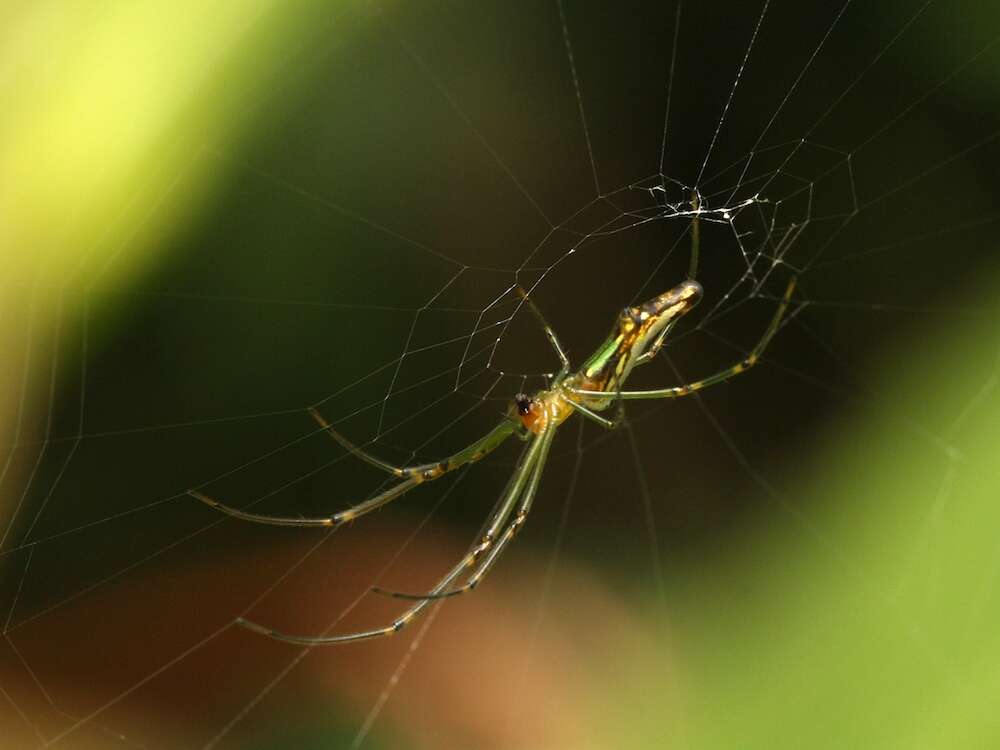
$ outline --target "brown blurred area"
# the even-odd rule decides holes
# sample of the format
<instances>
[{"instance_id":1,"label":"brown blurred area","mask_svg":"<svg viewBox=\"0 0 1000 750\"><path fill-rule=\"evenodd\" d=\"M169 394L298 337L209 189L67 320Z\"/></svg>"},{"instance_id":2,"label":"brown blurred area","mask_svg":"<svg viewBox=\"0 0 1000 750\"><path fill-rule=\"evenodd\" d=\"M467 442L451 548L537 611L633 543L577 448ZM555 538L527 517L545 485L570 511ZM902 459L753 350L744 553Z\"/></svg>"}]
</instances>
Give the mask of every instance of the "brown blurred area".
<instances>
[{"instance_id":1,"label":"brown blurred area","mask_svg":"<svg viewBox=\"0 0 1000 750\"><path fill-rule=\"evenodd\" d=\"M127 748L132 734L144 746L199 747L247 708L255 708L229 730L220 746L253 747L253 738L272 737L276 748L295 737L296 725L316 715L354 727L389 693L374 731L374 747L386 735L410 748L601 747L602 697L623 680L637 679L667 634L640 619L616 594L564 560L549 579L545 560L505 560L504 570L467 596L445 602L440 610L393 637L367 643L313 648L270 692L264 688L302 654L299 647L270 640L235 626L226 627L243 603L253 600L270 574L287 568L303 551L302 543L267 543L211 563L227 568L224 589L211 588L212 572L190 563L136 572L32 620L30 628L12 629L3 645L2 685L27 720L16 718L9 703L3 710L5 724L20 739L3 747L23 747L70 732L54 746L105 748L120 733ZM372 545L400 549L408 532L376 521L380 533L362 537L345 528L326 541L337 553L322 560L322 548L248 616L287 631L317 634L336 617L331 633L386 623L400 608L400 602L364 593L371 579ZM421 550L381 580L406 589L425 587L466 551L463 541L434 530L421 536ZM339 571L317 576L317 569L334 564ZM666 711L671 697L663 694L661 706ZM281 724L270 725L270 716L282 716Z\"/></svg>"}]
</instances>

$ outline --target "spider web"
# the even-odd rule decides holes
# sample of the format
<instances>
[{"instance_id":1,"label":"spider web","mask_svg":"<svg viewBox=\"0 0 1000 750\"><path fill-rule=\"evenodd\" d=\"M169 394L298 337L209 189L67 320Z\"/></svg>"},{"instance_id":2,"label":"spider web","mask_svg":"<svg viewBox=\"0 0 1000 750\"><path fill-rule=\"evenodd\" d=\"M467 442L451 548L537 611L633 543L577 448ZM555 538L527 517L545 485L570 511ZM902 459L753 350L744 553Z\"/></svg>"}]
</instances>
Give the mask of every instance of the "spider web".
<instances>
[{"instance_id":1,"label":"spider web","mask_svg":"<svg viewBox=\"0 0 1000 750\"><path fill-rule=\"evenodd\" d=\"M973 283L994 270L997 123L990 86L1000 69L1000 25L936 2L804 4L769 0L756 4L450 4L336 12L282 62L246 115L258 123L251 135L189 153L158 189L183 192L192 161L211 163L225 178L211 205L174 236L164 267L124 289L93 291L107 268L82 267L71 283L88 301L45 328L39 289L29 290L4 308L16 334L8 361L16 393L2 473L2 722L13 746L124 747L415 746L599 746L586 684L624 678L615 665L681 648L691 600L719 594L686 584L769 527L782 526L846 582L865 580L849 535L830 512L844 497L806 496L791 489L853 415L870 413L896 446L921 452L929 498L914 498L916 524L896 590L878 590L880 602L917 589L931 608L948 582L938 536L954 522L956 486L972 470L961 429L990 399L997 374L995 334L964 360L939 401L898 412L871 364L944 319L994 324L995 304ZM233 625L242 616L296 634L342 633L388 623L401 607L368 592L372 585L424 591L463 554L517 463L515 444L334 534L260 527L219 516L185 495L194 486L236 507L283 515L321 516L373 495L389 483L321 434L306 410L316 406L341 432L384 459L401 464L439 459L467 445L497 423L514 393L545 388L558 363L516 288L523 287L542 310L577 367L600 342L618 309L668 290L689 275L694 217L701 237L697 269L706 299L677 328L660 360L634 373L629 386L650 388L690 381L741 360L762 334L791 276L799 278L792 305L760 368L691 399L629 403L624 429L609 433L576 419L561 427L528 528L475 595L439 606L400 636L352 646L304 650L266 640ZM994 588L990 572L973 604L982 620ZM925 642L919 627L900 615L897 635Z\"/></svg>"}]
</instances>

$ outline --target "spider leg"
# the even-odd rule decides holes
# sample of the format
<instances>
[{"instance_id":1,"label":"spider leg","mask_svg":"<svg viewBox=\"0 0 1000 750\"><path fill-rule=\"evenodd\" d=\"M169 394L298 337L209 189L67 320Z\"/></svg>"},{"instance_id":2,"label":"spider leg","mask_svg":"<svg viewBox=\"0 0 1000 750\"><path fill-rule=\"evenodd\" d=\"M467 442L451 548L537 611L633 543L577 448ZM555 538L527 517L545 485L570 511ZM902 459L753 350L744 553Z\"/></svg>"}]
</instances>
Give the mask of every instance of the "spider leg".
<instances>
[{"instance_id":1,"label":"spider leg","mask_svg":"<svg viewBox=\"0 0 1000 750\"><path fill-rule=\"evenodd\" d=\"M361 455L368 463L389 469L403 480L373 497L331 515L309 518L279 516L253 513L227 505L195 489L188 490L188 494L220 512L247 521L270 525L300 527L333 527L352 520L379 508L425 481L432 481L468 463L476 461L497 447L516 430L516 425L510 419L506 419L482 438L440 462L403 467L398 470L366 454ZM354 446L327 427L328 431L346 446ZM316 413L317 419L323 419Z\"/></svg>"},{"instance_id":2,"label":"spider leg","mask_svg":"<svg viewBox=\"0 0 1000 750\"><path fill-rule=\"evenodd\" d=\"M351 642L389 636L403 629L428 606L472 565L481 553L490 548L497 533L510 514L530 475L533 486L537 488L537 477L555 430L551 429L535 439L527 446L520 462L496 510L492 516L480 542L434 586L428 596L421 596L419 601L386 626L358 632L332 636L303 636L287 634L241 617L235 622L252 631L277 640L305 646L325 645Z\"/></svg>"},{"instance_id":3,"label":"spider leg","mask_svg":"<svg viewBox=\"0 0 1000 750\"><path fill-rule=\"evenodd\" d=\"M571 389L573 393L592 398L650 399L655 398L674 398L686 396L711 386L725 381L748 370L758 363L763 352L777 331L789 305L796 281L793 276L784 294L781 302L763 336L747 356L739 362L723 370L693 382L668 388L648 390L611 392Z\"/></svg>"},{"instance_id":4,"label":"spider leg","mask_svg":"<svg viewBox=\"0 0 1000 750\"><path fill-rule=\"evenodd\" d=\"M579 411L585 417L595 422L605 428L611 430L616 429L621 417L621 410L620 406L614 419L609 419L601 416L594 411L574 401L573 406L574 410Z\"/></svg>"},{"instance_id":5,"label":"spider leg","mask_svg":"<svg viewBox=\"0 0 1000 750\"><path fill-rule=\"evenodd\" d=\"M676 321L667 325L648 349L636 359L636 366L642 365L653 359L658 353L664 344L667 336L671 331Z\"/></svg>"},{"instance_id":6,"label":"spider leg","mask_svg":"<svg viewBox=\"0 0 1000 750\"><path fill-rule=\"evenodd\" d=\"M243 618L238 618L235 623L256 633L281 641L304 646L328 645L366 640L393 635L403 629L424 609L431 604L430 600L419 602L408 609L387 626L335 636L301 636L284 633ZM465 569L457 566L439 584L443 589L462 574Z\"/></svg>"},{"instance_id":7,"label":"spider leg","mask_svg":"<svg viewBox=\"0 0 1000 750\"><path fill-rule=\"evenodd\" d=\"M688 279L695 280L698 272L700 252L700 228L701 196L699 191L696 187L691 189L690 198L690 203L693 213L689 230L691 239L691 249L688 273ZM653 359L662 347L669 332L673 326L669 324L659 335L650 348L638 358L636 365L643 364Z\"/></svg>"},{"instance_id":8,"label":"spider leg","mask_svg":"<svg viewBox=\"0 0 1000 750\"><path fill-rule=\"evenodd\" d=\"M700 224L701 196L697 187L691 189L691 206L694 213L692 220L690 229L691 237L691 255L688 276L689 279L697 279L697 274L699 261L700 241Z\"/></svg>"},{"instance_id":9,"label":"spider leg","mask_svg":"<svg viewBox=\"0 0 1000 750\"><path fill-rule=\"evenodd\" d=\"M220 512L242 520L269 525L297 527L334 527L372 511L386 504L421 483L419 477L412 477L393 486L369 499L337 513L328 516L311 518L278 516L263 514L257 514L226 505L215 499L196 490L187 490L188 494Z\"/></svg>"},{"instance_id":10,"label":"spider leg","mask_svg":"<svg viewBox=\"0 0 1000 750\"><path fill-rule=\"evenodd\" d=\"M517 292L532 313L533 313L540 324L554 349L561 363L561 367L559 372L555 378L559 379L568 373L570 368L570 363L568 357L562 347L553 329L547 322L541 311L535 303L528 295L524 288L518 285Z\"/></svg>"},{"instance_id":11,"label":"spider leg","mask_svg":"<svg viewBox=\"0 0 1000 750\"><path fill-rule=\"evenodd\" d=\"M462 594L474 589L490 570L504 549L514 538L527 520L542 474L547 456L556 428L549 428L538 439L542 444L534 464L530 469L531 475L516 511L508 524L507 519L511 514L511 508L500 508L480 542L463 558L458 567L462 569L475 566L474 570L463 585L449 589L443 579L429 592L419 594L391 591L376 586L372 591L397 598L423 600L441 599ZM507 523L500 533L502 523Z\"/></svg>"},{"instance_id":12,"label":"spider leg","mask_svg":"<svg viewBox=\"0 0 1000 750\"><path fill-rule=\"evenodd\" d=\"M431 479L458 468L466 463L478 460L496 448L516 429L516 425L509 419L505 419L486 435L465 448L442 461L401 467L390 464L366 452L335 430L329 422L314 408L310 407L308 411L318 424L340 445L366 463L401 478L423 475L425 479ZM436 473L436 476L425 476L429 473ZM438 474L437 469L444 467Z\"/></svg>"}]
</instances>

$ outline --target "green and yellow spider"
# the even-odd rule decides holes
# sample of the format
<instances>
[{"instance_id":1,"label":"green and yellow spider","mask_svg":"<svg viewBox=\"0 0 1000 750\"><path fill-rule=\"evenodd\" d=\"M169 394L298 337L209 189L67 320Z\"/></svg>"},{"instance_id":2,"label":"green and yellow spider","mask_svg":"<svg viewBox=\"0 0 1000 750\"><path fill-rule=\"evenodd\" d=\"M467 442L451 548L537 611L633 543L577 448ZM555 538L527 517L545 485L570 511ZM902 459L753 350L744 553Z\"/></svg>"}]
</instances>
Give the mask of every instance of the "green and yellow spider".
<instances>
[{"instance_id":1,"label":"green and yellow spider","mask_svg":"<svg viewBox=\"0 0 1000 750\"><path fill-rule=\"evenodd\" d=\"M434 600L467 592L478 584L527 520L555 434L561 424L576 412L611 430L618 422L598 414L620 399L672 398L685 396L726 380L753 367L776 332L789 304L796 280L792 278L764 335L745 358L728 368L691 383L655 390L626 391L622 388L633 369L654 359L675 323L701 300L702 288L695 280L687 281L637 307L627 307L618 316L609 337L576 373L570 371L570 362L551 327L524 291L521 297L538 320L562 365L548 388L531 395L517 394L500 424L468 447L441 461L403 467L394 466L362 450L337 432L315 409L309 409L313 417L335 441L362 460L399 478L400 482L373 497L330 516L315 518L287 517L257 514L230 507L194 489L189 494L214 508L239 519L270 525L305 527L335 527L379 508L417 486L484 457L514 434L527 442L512 476L482 535L467 553L428 593L412 594L375 589L379 593L418 601L387 626L334 636L298 636L283 633L241 618L237 622L246 628L278 640L307 646L351 642L391 635L401 630ZM455 581L471 570L460 586Z\"/></svg>"}]
</instances>

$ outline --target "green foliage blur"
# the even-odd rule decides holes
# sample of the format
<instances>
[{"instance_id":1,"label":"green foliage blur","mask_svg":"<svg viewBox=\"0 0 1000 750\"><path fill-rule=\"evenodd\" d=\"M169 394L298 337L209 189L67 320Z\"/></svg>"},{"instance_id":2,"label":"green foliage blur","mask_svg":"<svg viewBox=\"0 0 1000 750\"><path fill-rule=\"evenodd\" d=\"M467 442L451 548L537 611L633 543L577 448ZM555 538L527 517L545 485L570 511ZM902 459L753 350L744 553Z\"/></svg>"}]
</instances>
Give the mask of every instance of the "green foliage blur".
<instances>
[{"instance_id":1,"label":"green foliage blur","mask_svg":"<svg viewBox=\"0 0 1000 750\"><path fill-rule=\"evenodd\" d=\"M995 320L944 319L882 358L873 387L893 397L876 408L851 415L776 499L804 498L813 510L807 524L788 521L763 529L751 542L727 551L714 568L675 582L669 589L672 619L671 644L683 644L676 661L648 674L624 702L617 720L634 728L634 747L683 746L702 748L754 747L991 748L1000 739L1000 723L994 708L1000 652L994 624L1000 614L997 587L1000 474L996 457L1000 421ZM655 713L653 696L676 693L677 673L686 693L666 712ZM928 434L906 436L900 429L910 418L919 404ZM984 300L995 295L996 279L987 279L977 291ZM939 444L932 435L946 435L947 445ZM928 341L934 342L932 358L926 355Z\"/></svg>"}]
</instances>

